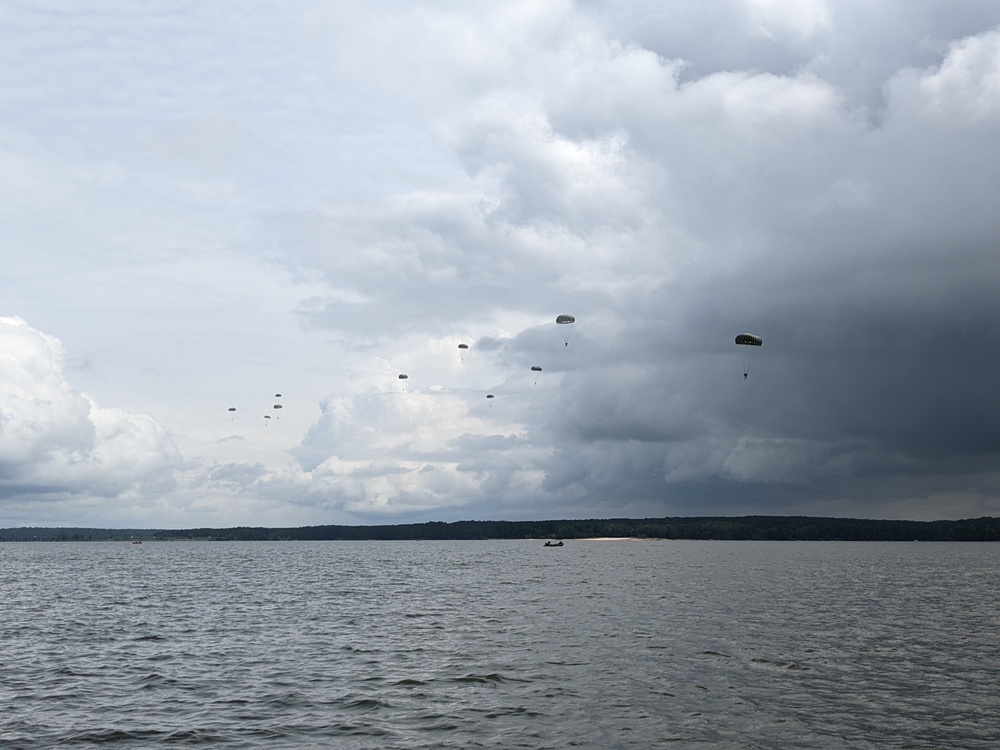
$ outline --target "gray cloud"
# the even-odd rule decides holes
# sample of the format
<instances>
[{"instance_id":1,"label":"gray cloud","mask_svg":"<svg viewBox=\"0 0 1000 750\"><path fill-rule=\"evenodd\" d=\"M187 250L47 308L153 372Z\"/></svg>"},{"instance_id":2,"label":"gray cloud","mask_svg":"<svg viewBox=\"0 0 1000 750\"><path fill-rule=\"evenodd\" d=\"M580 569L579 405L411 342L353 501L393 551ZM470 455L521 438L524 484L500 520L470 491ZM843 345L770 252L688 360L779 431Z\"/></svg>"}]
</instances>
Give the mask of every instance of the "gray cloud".
<instances>
[{"instance_id":1,"label":"gray cloud","mask_svg":"<svg viewBox=\"0 0 1000 750\"><path fill-rule=\"evenodd\" d=\"M44 26L30 10L6 11L32 31L11 50L0 84L22 111L0 110L0 151L22 292L11 299L37 342L57 334L83 368L71 376L122 409L101 410L63 375L58 355L37 376L13 375L43 419L11 420L19 406L4 406L2 471L20 519L55 485L82 495L127 500L129 518L304 522L654 514L787 512L927 518L996 512L999 404L990 383L997 368L997 133L1000 122L1000 13L990 2L847 3L735 0L721 5L570 3L469 8L464 5L295 3L279 23L264 5L243 14L225 3L191 21L164 3L147 12ZM757 332L765 341L746 381L732 337ZM287 394L281 420L264 425L257 413L278 383ZM124 93L105 89L101 72L128 62L119 75ZM128 28L137 35L96 49L99 34ZM46 42L61 51L51 64L34 65ZM187 61L168 70L147 47ZM26 217L65 214L65 226ZM554 325L560 312L578 316L572 327ZM239 420L216 415L238 400ZM156 420L134 416L144 398Z\"/></svg>"}]
</instances>

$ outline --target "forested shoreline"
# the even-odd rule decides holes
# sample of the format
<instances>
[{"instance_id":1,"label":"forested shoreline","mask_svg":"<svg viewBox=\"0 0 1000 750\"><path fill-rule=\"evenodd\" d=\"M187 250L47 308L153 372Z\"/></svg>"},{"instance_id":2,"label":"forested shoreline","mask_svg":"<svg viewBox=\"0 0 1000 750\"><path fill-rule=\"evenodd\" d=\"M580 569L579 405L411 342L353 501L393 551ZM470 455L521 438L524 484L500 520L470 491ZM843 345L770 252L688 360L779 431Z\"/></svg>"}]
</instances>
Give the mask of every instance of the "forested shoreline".
<instances>
[{"instance_id":1,"label":"forested shoreline","mask_svg":"<svg viewBox=\"0 0 1000 750\"><path fill-rule=\"evenodd\" d=\"M1000 541L1000 519L991 517L973 519L928 521L876 520L795 516L746 516L742 517L685 517L526 521L482 521L431 522L389 525L328 525L287 528L248 527L176 529L116 529L61 527L54 528L24 527L0 529L0 541L13 542L35 541L190 540L218 541L287 540L474 540L497 539L583 539L599 537L631 537L647 539L745 540L762 541Z\"/></svg>"}]
</instances>

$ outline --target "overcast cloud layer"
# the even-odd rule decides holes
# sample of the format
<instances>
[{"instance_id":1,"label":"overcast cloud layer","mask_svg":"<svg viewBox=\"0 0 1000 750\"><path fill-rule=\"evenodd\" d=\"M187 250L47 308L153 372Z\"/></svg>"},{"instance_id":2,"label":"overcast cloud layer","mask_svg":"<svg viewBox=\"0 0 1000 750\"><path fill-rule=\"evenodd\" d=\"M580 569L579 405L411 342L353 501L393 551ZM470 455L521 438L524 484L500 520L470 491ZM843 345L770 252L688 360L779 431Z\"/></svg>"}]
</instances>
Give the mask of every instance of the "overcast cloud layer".
<instances>
[{"instance_id":1,"label":"overcast cloud layer","mask_svg":"<svg viewBox=\"0 0 1000 750\"><path fill-rule=\"evenodd\" d=\"M0 524L173 527L765 513L925 519L1000 515L1000 147L1000 4L983 0L724 0L720 2L212 2L13 2L0 5ZM764 338L746 380L734 337L743 331Z\"/></svg>"}]
</instances>

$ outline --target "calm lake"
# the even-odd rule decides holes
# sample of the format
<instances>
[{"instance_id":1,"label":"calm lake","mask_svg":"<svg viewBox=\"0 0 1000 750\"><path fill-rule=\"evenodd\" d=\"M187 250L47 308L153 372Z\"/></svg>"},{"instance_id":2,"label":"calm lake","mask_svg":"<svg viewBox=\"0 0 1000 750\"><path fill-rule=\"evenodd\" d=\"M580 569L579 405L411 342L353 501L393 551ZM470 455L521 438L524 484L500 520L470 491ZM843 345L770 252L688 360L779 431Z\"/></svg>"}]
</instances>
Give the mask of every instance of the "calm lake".
<instances>
[{"instance_id":1,"label":"calm lake","mask_svg":"<svg viewBox=\"0 0 1000 750\"><path fill-rule=\"evenodd\" d=\"M996 748L1000 734L1000 544L781 542L567 541L563 548L544 548L541 541L0 543L0 746L4 748L203 746L241 748Z\"/></svg>"}]
</instances>

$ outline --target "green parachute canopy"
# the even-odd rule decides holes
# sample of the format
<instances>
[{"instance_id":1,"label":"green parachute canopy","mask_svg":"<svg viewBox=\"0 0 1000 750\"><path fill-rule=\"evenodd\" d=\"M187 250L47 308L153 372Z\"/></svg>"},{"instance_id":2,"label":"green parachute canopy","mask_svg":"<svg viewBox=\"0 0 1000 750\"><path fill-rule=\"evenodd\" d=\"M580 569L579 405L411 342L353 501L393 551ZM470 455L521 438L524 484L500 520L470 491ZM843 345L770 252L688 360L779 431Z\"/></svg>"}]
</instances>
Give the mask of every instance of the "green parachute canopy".
<instances>
[{"instance_id":1,"label":"green parachute canopy","mask_svg":"<svg viewBox=\"0 0 1000 750\"><path fill-rule=\"evenodd\" d=\"M741 333L735 337L735 342L737 345L752 346L762 346L762 338L754 334L746 333Z\"/></svg>"}]
</instances>

